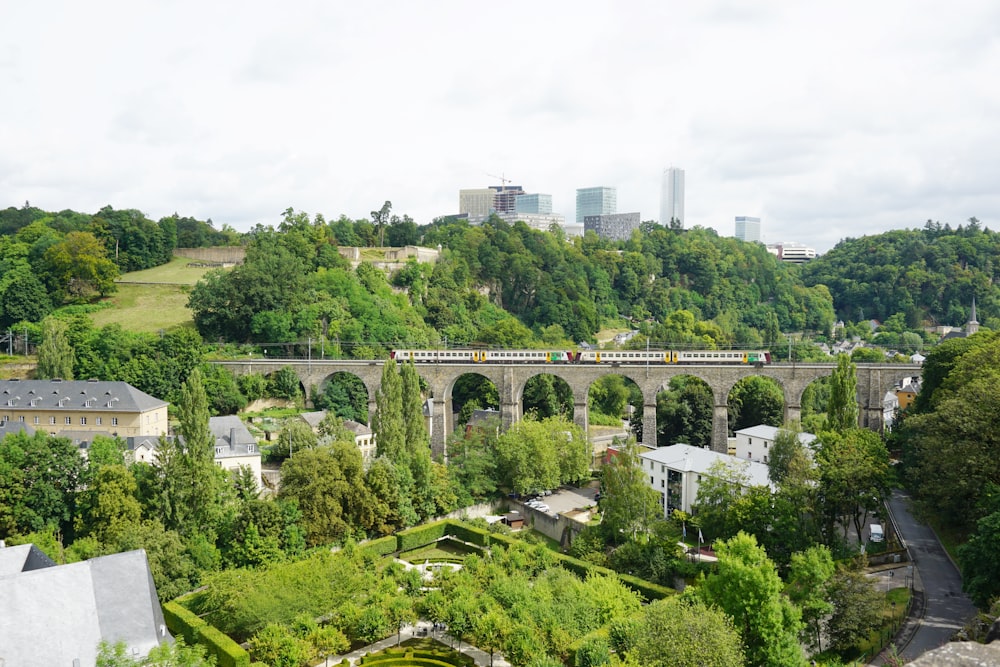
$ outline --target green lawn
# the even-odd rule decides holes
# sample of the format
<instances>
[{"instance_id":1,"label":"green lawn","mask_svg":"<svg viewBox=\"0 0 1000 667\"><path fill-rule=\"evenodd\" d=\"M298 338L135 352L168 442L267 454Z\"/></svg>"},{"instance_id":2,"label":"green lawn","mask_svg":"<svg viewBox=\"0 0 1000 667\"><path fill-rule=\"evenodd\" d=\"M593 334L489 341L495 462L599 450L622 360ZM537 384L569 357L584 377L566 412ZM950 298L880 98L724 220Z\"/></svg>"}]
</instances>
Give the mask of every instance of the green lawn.
<instances>
[{"instance_id":1,"label":"green lawn","mask_svg":"<svg viewBox=\"0 0 1000 667\"><path fill-rule=\"evenodd\" d=\"M197 261L187 258L175 256L166 264L149 269L127 273L121 276L118 282L127 283L159 283L179 285L194 285L212 268L204 267L192 267L187 264Z\"/></svg>"},{"instance_id":2,"label":"green lawn","mask_svg":"<svg viewBox=\"0 0 1000 667\"><path fill-rule=\"evenodd\" d=\"M421 548L400 554L400 558L414 564L419 564L426 561L435 562L442 561L446 562L453 561L457 558L462 558L471 553L478 553L482 550L468 545L458 540L448 539L444 539Z\"/></svg>"},{"instance_id":3,"label":"green lawn","mask_svg":"<svg viewBox=\"0 0 1000 667\"><path fill-rule=\"evenodd\" d=\"M193 325L192 313L188 308L189 288L185 286L161 284L157 285L118 284L118 292L102 301L112 306L89 314L95 328L115 323L121 325L124 330L153 333L178 327Z\"/></svg>"},{"instance_id":4,"label":"green lawn","mask_svg":"<svg viewBox=\"0 0 1000 667\"><path fill-rule=\"evenodd\" d=\"M189 267L190 258L174 257L168 264L149 269L124 274L117 283L117 292L102 301L107 307L89 314L95 327L101 327L110 324L120 324L125 330L152 333L193 324L192 314L187 305L191 287L211 269L204 267Z\"/></svg>"}]
</instances>

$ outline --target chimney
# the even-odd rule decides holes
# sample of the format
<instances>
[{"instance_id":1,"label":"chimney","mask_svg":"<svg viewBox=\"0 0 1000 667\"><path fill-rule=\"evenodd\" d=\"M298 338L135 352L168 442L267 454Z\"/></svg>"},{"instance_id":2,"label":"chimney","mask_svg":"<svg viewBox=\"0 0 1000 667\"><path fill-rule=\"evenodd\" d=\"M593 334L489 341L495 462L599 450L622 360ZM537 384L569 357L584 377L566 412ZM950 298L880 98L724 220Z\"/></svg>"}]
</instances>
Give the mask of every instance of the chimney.
<instances>
[{"instance_id":1,"label":"chimney","mask_svg":"<svg viewBox=\"0 0 1000 667\"><path fill-rule=\"evenodd\" d=\"M236 442L236 428L230 428L230 434L229 443L231 449L235 448Z\"/></svg>"}]
</instances>

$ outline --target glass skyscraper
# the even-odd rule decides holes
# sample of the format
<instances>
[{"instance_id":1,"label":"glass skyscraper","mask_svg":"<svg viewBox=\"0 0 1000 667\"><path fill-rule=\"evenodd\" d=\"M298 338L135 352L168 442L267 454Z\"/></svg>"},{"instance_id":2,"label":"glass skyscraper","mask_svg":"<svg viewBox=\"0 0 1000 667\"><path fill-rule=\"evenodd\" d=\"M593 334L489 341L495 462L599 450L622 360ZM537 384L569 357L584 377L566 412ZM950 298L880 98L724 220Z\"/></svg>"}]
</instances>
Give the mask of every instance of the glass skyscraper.
<instances>
[{"instance_id":1,"label":"glass skyscraper","mask_svg":"<svg viewBox=\"0 0 1000 667\"><path fill-rule=\"evenodd\" d=\"M759 217L739 216L735 216L735 238L747 242L761 242L761 221Z\"/></svg>"},{"instance_id":2,"label":"glass skyscraper","mask_svg":"<svg viewBox=\"0 0 1000 667\"><path fill-rule=\"evenodd\" d=\"M576 190L576 223L583 223L586 216L596 216L616 213L617 203L617 197L616 188L599 186L597 187L581 188Z\"/></svg>"},{"instance_id":3,"label":"glass skyscraper","mask_svg":"<svg viewBox=\"0 0 1000 667\"><path fill-rule=\"evenodd\" d=\"M681 169L671 167L664 170L661 187L660 224L664 226L669 226L672 220L676 220L683 227L685 216L684 204L685 192L685 172Z\"/></svg>"}]
</instances>

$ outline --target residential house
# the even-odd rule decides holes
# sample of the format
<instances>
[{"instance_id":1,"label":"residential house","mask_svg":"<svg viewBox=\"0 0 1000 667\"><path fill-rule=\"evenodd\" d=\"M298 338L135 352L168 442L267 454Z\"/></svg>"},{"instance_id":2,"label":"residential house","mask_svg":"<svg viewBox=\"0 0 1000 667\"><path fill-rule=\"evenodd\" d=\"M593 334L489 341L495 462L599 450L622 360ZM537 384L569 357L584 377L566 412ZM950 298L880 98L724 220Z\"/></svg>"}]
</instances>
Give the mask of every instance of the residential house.
<instances>
[{"instance_id":1,"label":"residential house","mask_svg":"<svg viewBox=\"0 0 1000 667\"><path fill-rule=\"evenodd\" d=\"M376 441L373 430L368 425L351 420L343 420L343 426L353 434L355 443L362 455L363 461L367 465L376 458ZM307 423L318 436L320 424L326 416L327 411L316 411L299 414L300 418ZM323 444L322 438L319 444Z\"/></svg>"},{"instance_id":2,"label":"residential house","mask_svg":"<svg viewBox=\"0 0 1000 667\"><path fill-rule=\"evenodd\" d=\"M252 470L258 489L262 488L261 471L261 454L257 441L240 418L234 415L214 417L209 418L209 428L214 439L214 461L219 467L237 474L241 468L248 467Z\"/></svg>"},{"instance_id":3,"label":"residential house","mask_svg":"<svg viewBox=\"0 0 1000 667\"><path fill-rule=\"evenodd\" d=\"M57 565L36 547L30 544L6 547L0 543L0 665L56 665L91 667L96 664L98 646L101 641L126 643L128 655L145 656L158 644L173 641L167 630L145 552L140 550L104 556L66 565Z\"/></svg>"},{"instance_id":4,"label":"residential house","mask_svg":"<svg viewBox=\"0 0 1000 667\"><path fill-rule=\"evenodd\" d=\"M735 431L735 456L740 459L768 464L770 456L770 451L774 444L778 434L782 429L766 425L758 425ZM798 436L799 441L808 451L812 451L816 436L810 433L800 432Z\"/></svg>"},{"instance_id":5,"label":"residential house","mask_svg":"<svg viewBox=\"0 0 1000 667\"><path fill-rule=\"evenodd\" d=\"M95 434L122 437L166 434L168 430L167 403L143 392L125 382L89 380L83 381L54 380L0 380L0 421L25 423L35 430L59 436L68 435L85 450L85 445Z\"/></svg>"},{"instance_id":6,"label":"residential house","mask_svg":"<svg viewBox=\"0 0 1000 667\"><path fill-rule=\"evenodd\" d=\"M763 464L684 444L675 445L643 451L639 454L641 468L648 478L650 486L660 494L665 518L676 508L690 513L696 501L699 486L703 478L711 475L714 465L721 463L738 466L747 476L751 486L769 486L768 467Z\"/></svg>"}]
</instances>

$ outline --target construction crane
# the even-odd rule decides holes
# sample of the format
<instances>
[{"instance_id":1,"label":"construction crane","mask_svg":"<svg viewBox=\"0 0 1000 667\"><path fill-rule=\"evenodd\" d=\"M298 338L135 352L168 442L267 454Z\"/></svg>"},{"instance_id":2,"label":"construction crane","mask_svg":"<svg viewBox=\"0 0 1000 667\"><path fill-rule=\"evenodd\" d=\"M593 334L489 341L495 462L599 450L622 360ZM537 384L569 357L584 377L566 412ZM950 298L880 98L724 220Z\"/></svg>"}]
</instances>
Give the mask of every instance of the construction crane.
<instances>
[{"instance_id":1,"label":"construction crane","mask_svg":"<svg viewBox=\"0 0 1000 667\"><path fill-rule=\"evenodd\" d=\"M487 174L485 175L495 178L499 179L501 182L501 188L504 189L508 183L510 183L513 181L510 179L506 179L504 175L502 174L498 176L493 174Z\"/></svg>"}]
</instances>

